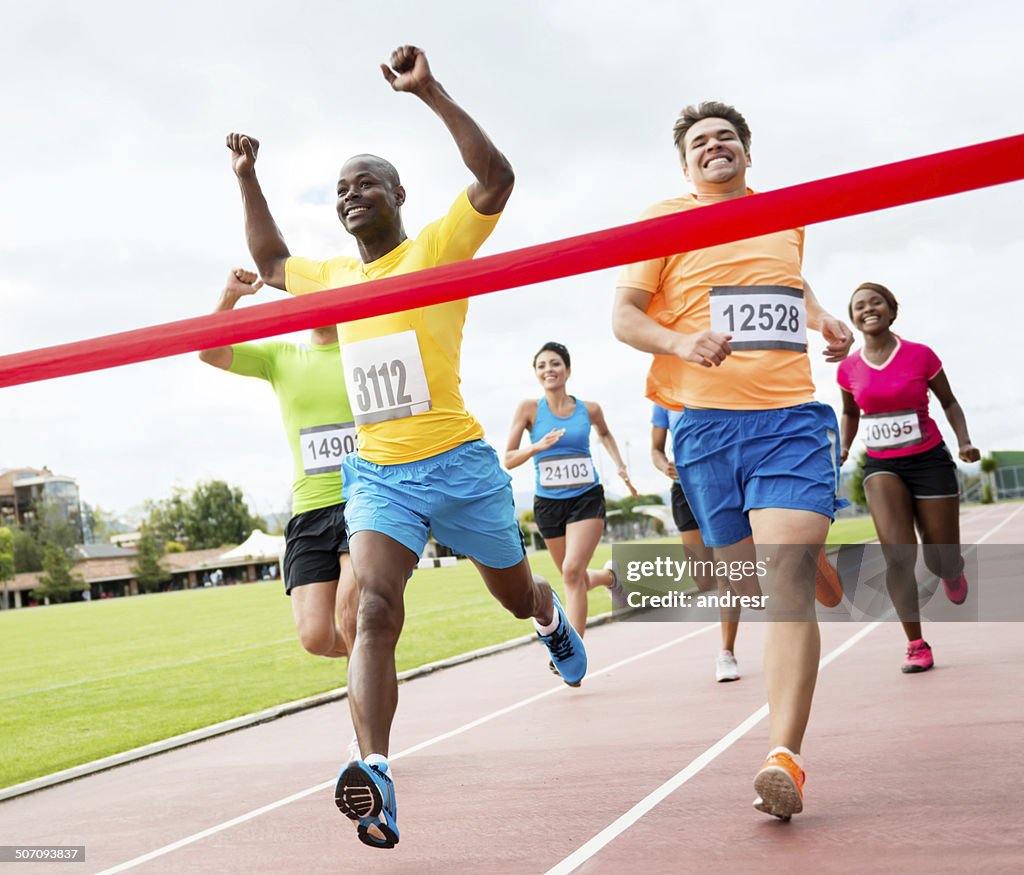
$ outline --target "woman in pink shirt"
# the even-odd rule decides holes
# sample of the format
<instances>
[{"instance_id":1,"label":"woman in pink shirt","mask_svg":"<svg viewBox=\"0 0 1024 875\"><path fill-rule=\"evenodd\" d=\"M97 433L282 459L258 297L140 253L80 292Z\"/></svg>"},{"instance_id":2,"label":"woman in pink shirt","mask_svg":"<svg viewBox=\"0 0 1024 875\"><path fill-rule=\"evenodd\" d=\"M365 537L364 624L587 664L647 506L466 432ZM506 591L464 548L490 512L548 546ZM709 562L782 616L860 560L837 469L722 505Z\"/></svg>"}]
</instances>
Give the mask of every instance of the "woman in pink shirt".
<instances>
[{"instance_id":1,"label":"woman in pink shirt","mask_svg":"<svg viewBox=\"0 0 1024 875\"><path fill-rule=\"evenodd\" d=\"M890 330L898 312L898 301L886 287L871 282L861 284L852 295L849 309L851 320L864 337L864 346L838 365L837 379L842 390L841 459L844 463L863 419L866 456L864 487L867 501L887 563L887 587L909 641L903 673L923 672L934 665L930 646L923 639L914 569L917 555L915 526L921 537L927 569L942 579L947 597L956 605L964 602L968 591L959 544L959 485L956 466L928 409L928 389L935 394L959 442L959 457L966 462L979 461L980 453L969 437L965 416L951 390L940 360L929 347L901 339Z\"/></svg>"}]
</instances>

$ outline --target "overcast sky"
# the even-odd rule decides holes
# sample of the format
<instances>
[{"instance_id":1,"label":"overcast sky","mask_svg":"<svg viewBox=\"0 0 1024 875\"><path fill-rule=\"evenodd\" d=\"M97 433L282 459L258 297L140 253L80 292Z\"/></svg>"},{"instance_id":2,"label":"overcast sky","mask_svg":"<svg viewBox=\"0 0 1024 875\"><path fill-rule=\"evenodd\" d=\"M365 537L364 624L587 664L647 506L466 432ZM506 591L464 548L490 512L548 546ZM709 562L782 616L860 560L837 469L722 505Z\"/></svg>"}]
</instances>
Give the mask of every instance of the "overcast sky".
<instances>
[{"instance_id":1,"label":"overcast sky","mask_svg":"<svg viewBox=\"0 0 1024 875\"><path fill-rule=\"evenodd\" d=\"M706 3L542 0L510 3L293 0L289 3L183 1L170 4L40 2L5 6L0 157L0 353L16 352L197 315L211 310L229 268L248 264L239 199L223 138L228 131L247 131L262 140L257 171L292 253L317 258L356 252L333 212L333 187L341 162L356 151L380 153L397 164L408 192L404 223L411 234L439 215L470 178L443 126L414 96L392 93L377 68L397 44L412 43L425 48L436 76L512 159L518 185L485 254L629 222L648 204L686 191L671 140L671 125L683 104L714 98L736 104L753 128L751 186L763 190L1023 132L1024 14L1017 2ZM289 505L291 463L270 386L214 370L190 355L0 390L0 467L41 466L77 478L83 500L119 514L209 477L240 485L257 513L283 512ZM981 450L1024 449L1024 385L1020 378L1024 241L1020 183L808 228L804 272L824 304L840 315L855 285L869 279L889 285L901 301L898 331L937 350ZM667 484L649 463L649 403L641 396L648 357L613 340L609 316L616 270L476 298L469 309L462 368L464 396L500 451L517 400L539 394L529 363L534 351L549 338L565 342L574 357L570 392L601 403L641 490L663 491ZM819 400L839 406L833 366L814 362ZM531 489L532 469L515 471L516 490ZM610 491L623 491L606 459ZM268 287L257 300L277 300L284 294Z\"/></svg>"}]
</instances>

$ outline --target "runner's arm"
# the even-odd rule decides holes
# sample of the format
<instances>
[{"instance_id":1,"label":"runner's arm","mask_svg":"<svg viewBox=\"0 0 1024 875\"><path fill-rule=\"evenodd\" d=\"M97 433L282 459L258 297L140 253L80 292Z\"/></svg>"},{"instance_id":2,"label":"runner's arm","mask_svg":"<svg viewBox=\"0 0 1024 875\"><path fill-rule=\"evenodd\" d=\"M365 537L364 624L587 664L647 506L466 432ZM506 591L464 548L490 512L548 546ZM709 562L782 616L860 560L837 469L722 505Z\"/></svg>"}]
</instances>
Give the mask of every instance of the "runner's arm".
<instances>
[{"instance_id":1,"label":"runner's arm","mask_svg":"<svg viewBox=\"0 0 1024 875\"><path fill-rule=\"evenodd\" d=\"M844 389L841 389L843 407L840 424L841 451L840 464L846 463L850 449L858 431L861 411L852 394Z\"/></svg>"},{"instance_id":2,"label":"runner's arm","mask_svg":"<svg viewBox=\"0 0 1024 875\"><path fill-rule=\"evenodd\" d=\"M613 310L613 332L617 339L643 352L673 356L708 367L720 365L732 351L729 342L731 335L725 335L710 331L704 331L692 334L684 334L662 326L648 315L646 311L652 297L652 293L632 287L619 287L616 291L616 297Z\"/></svg>"},{"instance_id":3,"label":"runner's arm","mask_svg":"<svg viewBox=\"0 0 1024 875\"><path fill-rule=\"evenodd\" d=\"M256 293L263 285L263 281L258 279L255 273L238 268L230 273L214 312L219 312L233 309L241 297ZM229 345L210 349L199 351L200 360L215 367L225 370L230 369L234 359L233 347Z\"/></svg>"},{"instance_id":4,"label":"runner's arm","mask_svg":"<svg viewBox=\"0 0 1024 875\"><path fill-rule=\"evenodd\" d=\"M668 459L666 452L668 429L652 424L651 435L651 455L652 461L657 470L664 474L674 481L679 480L678 473L673 462Z\"/></svg>"},{"instance_id":5,"label":"runner's arm","mask_svg":"<svg viewBox=\"0 0 1024 875\"><path fill-rule=\"evenodd\" d=\"M927 384L942 406L945 415L958 440L959 450L959 457L966 462L977 462L981 456L980 450L974 446L969 435L965 415L959 403L953 394L944 370L940 369L936 375Z\"/></svg>"},{"instance_id":6,"label":"runner's arm","mask_svg":"<svg viewBox=\"0 0 1024 875\"><path fill-rule=\"evenodd\" d=\"M827 362L837 362L846 358L853 343L853 336L848 326L841 320L831 315L820 304L807 280L802 278L804 285L804 296L809 328L820 332L828 344L823 353Z\"/></svg>"},{"instance_id":7,"label":"runner's arm","mask_svg":"<svg viewBox=\"0 0 1024 875\"><path fill-rule=\"evenodd\" d=\"M520 449L523 434L528 432L532 427L537 408L537 400L529 399L519 403L511 425L504 459L506 468L510 470L519 466L526 462L539 452L553 445L560 438L564 431L555 428L535 444L529 444L526 448Z\"/></svg>"},{"instance_id":8,"label":"runner's arm","mask_svg":"<svg viewBox=\"0 0 1024 875\"><path fill-rule=\"evenodd\" d=\"M255 164L259 146L258 140L241 133L229 133L226 139L226 145L232 153L232 167L238 180L243 204L247 244L258 271L266 283L278 289L285 290L286 277L285 265L290 253L282 235L271 214L255 172Z\"/></svg>"},{"instance_id":9,"label":"runner's arm","mask_svg":"<svg viewBox=\"0 0 1024 875\"><path fill-rule=\"evenodd\" d=\"M382 64L381 69L384 76L394 90L411 92L420 98L443 122L455 141L465 164L475 178L467 192L471 204L480 214L493 215L501 212L510 196L514 183L514 173L510 163L471 116L455 102L440 83L434 78L423 50L407 44L398 48L390 56L390 66Z\"/></svg>"},{"instance_id":10,"label":"runner's arm","mask_svg":"<svg viewBox=\"0 0 1024 875\"><path fill-rule=\"evenodd\" d=\"M601 442L617 467L617 473L627 486L634 497L639 494L629 479L627 468L622 458L615 440L608 427L601 406L595 402L584 402L593 428L595 429Z\"/></svg>"}]
</instances>

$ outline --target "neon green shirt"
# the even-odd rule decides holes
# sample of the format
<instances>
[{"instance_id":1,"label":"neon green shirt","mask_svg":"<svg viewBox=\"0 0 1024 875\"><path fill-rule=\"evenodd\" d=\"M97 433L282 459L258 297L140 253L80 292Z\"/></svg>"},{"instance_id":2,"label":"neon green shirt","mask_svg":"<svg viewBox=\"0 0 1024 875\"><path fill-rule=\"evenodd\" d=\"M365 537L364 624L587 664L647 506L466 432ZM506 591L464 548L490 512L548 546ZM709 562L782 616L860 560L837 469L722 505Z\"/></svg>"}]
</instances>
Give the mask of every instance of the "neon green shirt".
<instances>
[{"instance_id":1,"label":"neon green shirt","mask_svg":"<svg viewBox=\"0 0 1024 875\"><path fill-rule=\"evenodd\" d=\"M343 378L343 372L338 343L327 345L301 345L273 341L257 344L232 345L233 359L229 370L233 373L268 380L278 397L283 422L293 457L292 515L337 504L342 500L341 460L345 454L356 450L356 432Z\"/></svg>"}]
</instances>

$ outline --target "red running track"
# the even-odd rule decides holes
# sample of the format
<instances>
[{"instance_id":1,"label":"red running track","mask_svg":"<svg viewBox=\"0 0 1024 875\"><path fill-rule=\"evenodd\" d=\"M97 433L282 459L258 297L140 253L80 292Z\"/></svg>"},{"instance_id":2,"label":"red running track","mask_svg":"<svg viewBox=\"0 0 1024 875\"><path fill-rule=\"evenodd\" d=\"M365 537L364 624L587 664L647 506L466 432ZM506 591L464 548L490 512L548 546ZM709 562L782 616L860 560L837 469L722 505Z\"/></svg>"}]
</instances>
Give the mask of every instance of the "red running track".
<instances>
[{"instance_id":1,"label":"red running track","mask_svg":"<svg viewBox=\"0 0 1024 875\"><path fill-rule=\"evenodd\" d=\"M0 804L0 844L86 845L86 865L75 870L38 863L31 871L135 871L143 873L360 872L526 873L577 872L713 873L1022 872L1024 847L1018 814L1024 762L1017 749L1024 732L1024 699L1018 694L1024 639L1015 623L933 623L925 629L936 656L936 669L918 676L899 673L904 639L898 625L822 624L823 658L845 647L822 672L804 752L808 773L805 811L787 825L753 811L751 780L766 750L767 721L755 719L765 705L761 660L764 625L742 626L737 650L744 679L734 684L713 683L717 626L618 622L588 632L592 672L579 691L555 682L540 646L523 647L404 684L393 746L402 841L392 852L365 848L334 807L330 787L351 732L345 702L322 707ZM1024 504L1006 504L965 513L962 540L1024 543ZM689 778L657 802L643 801L685 771ZM623 818L640 803L643 815Z\"/></svg>"}]
</instances>

